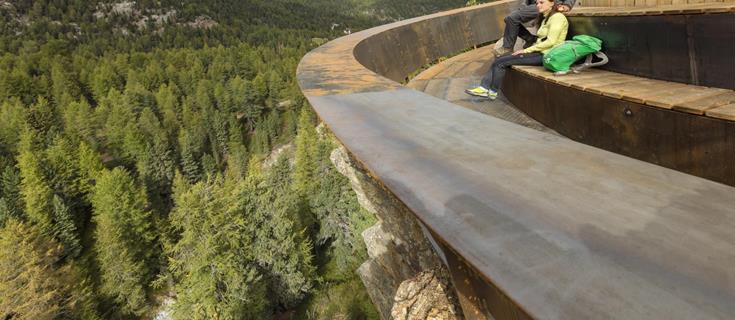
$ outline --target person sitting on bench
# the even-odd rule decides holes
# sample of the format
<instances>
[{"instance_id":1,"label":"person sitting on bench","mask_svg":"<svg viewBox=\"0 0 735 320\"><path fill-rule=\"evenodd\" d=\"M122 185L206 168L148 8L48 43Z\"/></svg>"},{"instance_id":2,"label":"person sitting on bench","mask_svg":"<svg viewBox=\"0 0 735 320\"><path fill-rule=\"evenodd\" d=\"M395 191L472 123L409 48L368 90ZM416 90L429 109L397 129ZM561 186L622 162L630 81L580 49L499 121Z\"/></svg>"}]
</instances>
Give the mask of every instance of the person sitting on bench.
<instances>
[{"instance_id":1,"label":"person sitting on bench","mask_svg":"<svg viewBox=\"0 0 735 320\"><path fill-rule=\"evenodd\" d=\"M538 38L535 44L525 49L519 50L510 55L503 56L495 60L492 64L489 71L482 80L481 85L474 88L465 90L465 92L471 95L490 98L492 100L496 99L506 71L511 65L542 65L543 54L565 41L567 34L569 25L567 19L562 12L566 12L569 7L565 4L551 0L537 0L537 6L539 13L538 17L540 26L537 32Z\"/></svg>"},{"instance_id":2,"label":"person sitting on bench","mask_svg":"<svg viewBox=\"0 0 735 320\"><path fill-rule=\"evenodd\" d=\"M527 30L523 24L531 21L535 19L540 15L536 4L536 0L523 0L523 5L504 18L505 28L503 37L502 46L493 49L493 53L496 58L508 54L512 52L516 42L519 37L525 41L528 47L536 41L536 36ZM569 12L574 6L577 0L556 1L559 4L565 5L565 7L559 9L559 12Z\"/></svg>"}]
</instances>

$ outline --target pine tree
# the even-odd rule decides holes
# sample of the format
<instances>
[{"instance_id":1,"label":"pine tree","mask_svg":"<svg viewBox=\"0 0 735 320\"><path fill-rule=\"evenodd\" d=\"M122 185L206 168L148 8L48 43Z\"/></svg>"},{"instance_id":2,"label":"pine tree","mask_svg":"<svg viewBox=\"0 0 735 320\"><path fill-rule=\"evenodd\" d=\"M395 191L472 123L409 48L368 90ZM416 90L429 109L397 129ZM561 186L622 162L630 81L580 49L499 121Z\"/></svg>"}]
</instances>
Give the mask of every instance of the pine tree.
<instances>
[{"instance_id":1,"label":"pine tree","mask_svg":"<svg viewBox=\"0 0 735 320\"><path fill-rule=\"evenodd\" d=\"M12 218L0 232L0 317L7 319L24 319L33 320L78 318L91 319L98 318L94 310L87 285L73 265L61 263L63 249L58 243L48 238L36 227L21 223Z\"/></svg>"},{"instance_id":2,"label":"pine tree","mask_svg":"<svg viewBox=\"0 0 735 320\"><path fill-rule=\"evenodd\" d=\"M266 295L267 284L263 279L251 250L254 240L252 236L258 226L249 222L240 209L237 189L243 186L226 185L222 179L211 179L192 186L184 186L182 180L176 183L175 208L170 215L170 223L178 231L180 240L167 250L171 270L177 280L176 284L177 299L173 313L174 319L256 319L265 318L269 312L269 305Z\"/></svg>"},{"instance_id":3,"label":"pine tree","mask_svg":"<svg viewBox=\"0 0 735 320\"><path fill-rule=\"evenodd\" d=\"M268 277L269 287L274 301L288 308L294 306L303 299L308 292L312 289L315 269L312 260L312 246L305 229L309 221L300 216L298 197L291 190L287 177L289 173L287 159L283 156L266 176L259 174L257 169L252 169L246 181L247 188L241 189L241 194L237 197L242 201L243 213L250 223L258 227L253 235L255 239L253 248L256 259L265 270L269 270Z\"/></svg>"},{"instance_id":4,"label":"pine tree","mask_svg":"<svg viewBox=\"0 0 735 320\"><path fill-rule=\"evenodd\" d=\"M96 240L95 249L101 270L102 292L113 298L120 306L123 311L139 315L147 311L147 290L155 270L155 266L157 247L151 215L145 208L146 204L145 193L125 170L116 168L111 171L104 171L98 175L92 202L96 227L95 234Z\"/></svg>"},{"instance_id":5,"label":"pine tree","mask_svg":"<svg viewBox=\"0 0 735 320\"><path fill-rule=\"evenodd\" d=\"M19 134L25 125L26 121L26 111L19 99L13 99L8 101L4 101L0 106L0 151L4 150L8 153L15 153L19 139Z\"/></svg>"},{"instance_id":6,"label":"pine tree","mask_svg":"<svg viewBox=\"0 0 735 320\"><path fill-rule=\"evenodd\" d=\"M181 152L181 164L182 172L190 183L196 183L201 177L201 173L200 164L198 160L199 147L193 137L186 128L183 128L179 133L178 141Z\"/></svg>"},{"instance_id":7,"label":"pine tree","mask_svg":"<svg viewBox=\"0 0 735 320\"><path fill-rule=\"evenodd\" d=\"M263 73L259 73L252 81L252 104L259 106L266 106L266 100L269 94L268 89L268 85L266 77Z\"/></svg>"},{"instance_id":8,"label":"pine tree","mask_svg":"<svg viewBox=\"0 0 735 320\"><path fill-rule=\"evenodd\" d=\"M316 165L317 147L318 141L312 118L312 114L308 108L303 108L299 116L298 131L295 142L296 151L295 152L294 177L294 189L302 198L307 198L311 195L309 193L314 191L314 186Z\"/></svg>"},{"instance_id":9,"label":"pine tree","mask_svg":"<svg viewBox=\"0 0 735 320\"><path fill-rule=\"evenodd\" d=\"M71 201L79 201L82 195L77 183L80 170L78 165L77 156L78 148L67 139L59 135L54 138L52 143L46 150L45 162L48 170L49 183L56 193L64 195L65 198ZM77 206L78 202L73 204Z\"/></svg>"},{"instance_id":10,"label":"pine tree","mask_svg":"<svg viewBox=\"0 0 735 320\"><path fill-rule=\"evenodd\" d=\"M77 187L89 202L91 202L95 181L98 175L105 169L101 159L100 155L87 144L83 142L79 144L78 153L78 165L79 169L78 180L76 181Z\"/></svg>"},{"instance_id":11,"label":"pine tree","mask_svg":"<svg viewBox=\"0 0 735 320\"><path fill-rule=\"evenodd\" d=\"M288 142L293 140L294 136L297 132L298 126L298 119L296 114L293 109L288 109L283 113L281 129L280 142Z\"/></svg>"},{"instance_id":12,"label":"pine tree","mask_svg":"<svg viewBox=\"0 0 735 320\"><path fill-rule=\"evenodd\" d=\"M37 102L28 109L26 115L26 121L31 129L38 135L43 138L51 134L56 127L57 122L53 106L43 97L39 97Z\"/></svg>"},{"instance_id":13,"label":"pine tree","mask_svg":"<svg viewBox=\"0 0 735 320\"><path fill-rule=\"evenodd\" d=\"M72 143L76 144L82 141L95 145L98 143L94 132L99 129L94 116L92 116L93 112L92 107L83 98L81 101L68 103L62 109L62 116L66 135L70 137Z\"/></svg>"},{"instance_id":14,"label":"pine tree","mask_svg":"<svg viewBox=\"0 0 735 320\"><path fill-rule=\"evenodd\" d=\"M65 255L72 257L76 257L80 254L82 249L77 230L73 217L70 212L68 207L64 203L62 199L58 195L54 195L52 202L53 203L54 217L55 224L54 225L54 232L55 236L63 246Z\"/></svg>"},{"instance_id":15,"label":"pine tree","mask_svg":"<svg viewBox=\"0 0 735 320\"><path fill-rule=\"evenodd\" d=\"M180 126L179 119L181 113L177 95L176 94L176 85L172 83L169 85L161 85L156 95L156 102L159 107L162 118L162 126L163 128L171 139L175 139L177 135Z\"/></svg>"},{"instance_id":16,"label":"pine tree","mask_svg":"<svg viewBox=\"0 0 735 320\"><path fill-rule=\"evenodd\" d=\"M25 206L21 192L21 179L19 171L13 165L7 165L3 170L0 182L2 183L0 187L4 203L6 218L14 217L19 219L22 215L24 206Z\"/></svg>"},{"instance_id":17,"label":"pine tree","mask_svg":"<svg viewBox=\"0 0 735 320\"><path fill-rule=\"evenodd\" d=\"M18 166L21 178L21 191L25 205L25 212L28 219L39 226L45 232L50 232L52 229L52 214L53 210L52 205L53 190L44 172L45 160L42 156L43 152L40 150L33 131L29 130L25 130L21 135L21 141L19 145Z\"/></svg>"},{"instance_id":18,"label":"pine tree","mask_svg":"<svg viewBox=\"0 0 735 320\"><path fill-rule=\"evenodd\" d=\"M118 90L111 89L104 99L101 100L99 105L95 112L99 120L103 124L103 128L100 133L105 139L105 145L115 153L114 156L121 158L125 157L129 151L125 149L125 144L127 129L131 119L136 119L131 109L125 107L122 94Z\"/></svg>"},{"instance_id":19,"label":"pine tree","mask_svg":"<svg viewBox=\"0 0 735 320\"><path fill-rule=\"evenodd\" d=\"M62 61L60 59L53 62L51 66L52 96L56 105L63 107L75 100L81 95L81 90L74 80L77 78L70 70L66 70L72 65L67 61Z\"/></svg>"},{"instance_id":20,"label":"pine tree","mask_svg":"<svg viewBox=\"0 0 735 320\"><path fill-rule=\"evenodd\" d=\"M262 123L258 123L252 136L250 141L249 148L254 154L263 154L267 153L270 149L270 143L267 131L265 127Z\"/></svg>"}]
</instances>

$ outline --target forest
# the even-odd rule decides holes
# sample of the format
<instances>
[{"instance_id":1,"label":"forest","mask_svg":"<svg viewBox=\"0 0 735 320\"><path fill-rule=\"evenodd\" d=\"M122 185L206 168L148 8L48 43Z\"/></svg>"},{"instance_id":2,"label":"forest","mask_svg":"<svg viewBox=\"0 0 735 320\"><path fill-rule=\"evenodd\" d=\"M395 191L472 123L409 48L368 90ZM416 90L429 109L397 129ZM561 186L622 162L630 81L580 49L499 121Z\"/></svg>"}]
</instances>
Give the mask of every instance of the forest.
<instances>
[{"instance_id":1,"label":"forest","mask_svg":"<svg viewBox=\"0 0 735 320\"><path fill-rule=\"evenodd\" d=\"M361 209L347 179L334 169L328 155L336 146L329 133L316 128L318 120L297 86L294 71L302 56L316 46L346 33L397 20L464 5L464 0L424 0L402 1L374 0L259 0L96 2L80 0L0 1L0 274L0 317L7 319L373 319L379 318L355 270L367 257L360 233L377 219Z\"/></svg>"}]
</instances>

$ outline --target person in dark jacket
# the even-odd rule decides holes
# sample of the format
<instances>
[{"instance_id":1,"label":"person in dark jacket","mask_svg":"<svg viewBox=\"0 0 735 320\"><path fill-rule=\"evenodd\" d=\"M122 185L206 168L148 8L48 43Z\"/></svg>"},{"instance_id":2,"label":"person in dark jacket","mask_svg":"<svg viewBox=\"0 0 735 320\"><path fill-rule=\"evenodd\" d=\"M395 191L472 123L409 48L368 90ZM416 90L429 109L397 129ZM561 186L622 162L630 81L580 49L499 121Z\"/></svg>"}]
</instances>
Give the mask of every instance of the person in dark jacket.
<instances>
[{"instance_id":1,"label":"person in dark jacket","mask_svg":"<svg viewBox=\"0 0 735 320\"><path fill-rule=\"evenodd\" d=\"M536 36L531 33L522 25L535 19L540 15L536 5L536 0L522 0L523 4L516 10L504 18L505 23L505 27L502 47L493 49L493 53L496 58L508 54L512 52L518 37L524 40L528 45L533 44L536 40ZM576 3L576 0L561 0L555 2L560 5L560 12L570 11Z\"/></svg>"}]
</instances>

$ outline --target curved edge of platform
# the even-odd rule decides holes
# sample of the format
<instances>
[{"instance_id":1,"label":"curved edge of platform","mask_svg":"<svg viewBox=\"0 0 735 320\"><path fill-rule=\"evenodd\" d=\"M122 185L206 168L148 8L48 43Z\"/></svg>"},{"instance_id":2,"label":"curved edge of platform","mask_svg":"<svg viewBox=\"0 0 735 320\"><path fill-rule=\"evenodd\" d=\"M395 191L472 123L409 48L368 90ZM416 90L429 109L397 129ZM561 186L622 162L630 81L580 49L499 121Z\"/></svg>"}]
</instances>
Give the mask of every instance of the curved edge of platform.
<instances>
[{"instance_id":1,"label":"curved edge of platform","mask_svg":"<svg viewBox=\"0 0 735 320\"><path fill-rule=\"evenodd\" d=\"M305 56L298 68L299 85L323 121L361 164L405 204L447 246L513 301L527 317L550 319L618 318L687 319L695 318L726 319L735 314L735 284L722 279L735 279L735 271L729 268L735 261L735 201L733 188L485 116L399 85L407 71L446 54L499 37L501 19L516 1L503 1L404 21L371 29L332 41ZM460 41L447 40L459 34L468 39ZM420 58L401 61L413 52Z\"/></svg>"}]
</instances>

